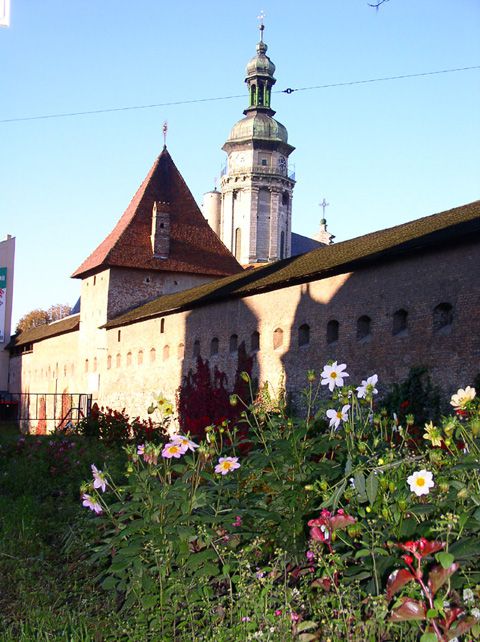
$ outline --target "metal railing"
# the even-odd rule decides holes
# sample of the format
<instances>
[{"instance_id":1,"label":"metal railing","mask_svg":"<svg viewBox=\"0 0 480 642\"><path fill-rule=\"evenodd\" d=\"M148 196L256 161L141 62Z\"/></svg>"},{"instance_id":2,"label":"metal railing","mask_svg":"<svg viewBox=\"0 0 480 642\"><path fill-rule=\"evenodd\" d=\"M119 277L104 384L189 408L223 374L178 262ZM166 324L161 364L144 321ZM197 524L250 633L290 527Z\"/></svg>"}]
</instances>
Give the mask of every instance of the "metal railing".
<instances>
[{"instance_id":1,"label":"metal railing","mask_svg":"<svg viewBox=\"0 0 480 642\"><path fill-rule=\"evenodd\" d=\"M92 404L92 395L84 393L1 393L0 398L0 421L15 421L28 428L32 427L36 424L37 431L45 429L46 432L63 429L67 424L76 423L81 419L90 415Z\"/></svg>"}]
</instances>

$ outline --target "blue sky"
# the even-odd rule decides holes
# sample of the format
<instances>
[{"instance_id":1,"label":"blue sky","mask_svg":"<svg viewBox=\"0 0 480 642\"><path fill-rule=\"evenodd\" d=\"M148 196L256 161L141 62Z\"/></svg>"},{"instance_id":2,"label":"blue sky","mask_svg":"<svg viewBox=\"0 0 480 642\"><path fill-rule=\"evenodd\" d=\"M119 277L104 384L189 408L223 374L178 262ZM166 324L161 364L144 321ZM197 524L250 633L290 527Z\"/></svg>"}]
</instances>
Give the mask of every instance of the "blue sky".
<instances>
[{"instance_id":1,"label":"blue sky","mask_svg":"<svg viewBox=\"0 0 480 642\"><path fill-rule=\"evenodd\" d=\"M168 120L168 148L199 204L203 193L211 189L226 157L220 149L248 102L243 72L258 39L256 15L264 8L268 51L276 66L277 89L298 88L480 65L480 2L476 0L389 0L376 12L363 0L277 0L229 2L215 0L163 2L155 0L12 0L11 28L0 30L0 119L236 95L243 98L66 118L0 123L0 239L9 233L17 237L14 321L29 310L59 302L75 303L80 283L68 277L114 226L163 146L162 122ZM329 229L340 241L480 199L480 73L479 69L400 80L273 94L273 106L297 150L290 156L296 170L293 217L293 230L311 236L317 230L321 213L318 203L326 197Z\"/></svg>"}]
</instances>

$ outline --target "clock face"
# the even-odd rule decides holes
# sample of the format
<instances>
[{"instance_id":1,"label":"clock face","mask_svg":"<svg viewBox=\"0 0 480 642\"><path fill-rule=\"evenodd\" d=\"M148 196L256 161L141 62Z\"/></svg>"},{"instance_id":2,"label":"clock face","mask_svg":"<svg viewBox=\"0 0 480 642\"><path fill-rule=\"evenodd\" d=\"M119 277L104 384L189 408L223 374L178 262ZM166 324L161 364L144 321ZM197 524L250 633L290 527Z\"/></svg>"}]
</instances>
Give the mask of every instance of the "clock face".
<instances>
[{"instance_id":1,"label":"clock face","mask_svg":"<svg viewBox=\"0 0 480 642\"><path fill-rule=\"evenodd\" d=\"M278 160L278 165L281 170L285 170L287 165L287 164L286 160L284 156L280 156Z\"/></svg>"}]
</instances>

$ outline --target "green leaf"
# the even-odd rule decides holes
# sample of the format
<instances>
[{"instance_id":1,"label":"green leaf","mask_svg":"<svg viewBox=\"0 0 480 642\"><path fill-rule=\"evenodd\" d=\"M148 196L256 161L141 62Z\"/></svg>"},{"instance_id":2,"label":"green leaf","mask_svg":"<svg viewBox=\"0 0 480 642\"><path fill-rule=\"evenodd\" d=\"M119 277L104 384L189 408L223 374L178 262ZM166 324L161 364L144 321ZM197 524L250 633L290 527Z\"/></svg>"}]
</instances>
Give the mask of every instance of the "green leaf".
<instances>
[{"instance_id":1,"label":"green leaf","mask_svg":"<svg viewBox=\"0 0 480 642\"><path fill-rule=\"evenodd\" d=\"M354 558L357 559L364 557L367 557L371 555L371 551L368 549L359 549L355 554Z\"/></svg>"},{"instance_id":2,"label":"green leaf","mask_svg":"<svg viewBox=\"0 0 480 642\"><path fill-rule=\"evenodd\" d=\"M421 636L420 641L421 642L438 642L438 639L435 633L425 633Z\"/></svg>"},{"instance_id":3,"label":"green leaf","mask_svg":"<svg viewBox=\"0 0 480 642\"><path fill-rule=\"evenodd\" d=\"M378 491L379 483L377 476L373 470L372 470L368 477L366 481L366 491L367 495L370 505L373 505L377 496Z\"/></svg>"},{"instance_id":4,"label":"green leaf","mask_svg":"<svg viewBox=\"0 0 480 642\"><path fill-rule=\"evenodd\" d=\"M204 577L213 577L218 576L220 572L217 565L210 563L208 563L203 566L197 570L194 576L195 578Z\"/></svg>"},{"instance_id":5,"label":"green leaf","mask_svg":"<svg viewBox=\"0 0 480 642\"><path fill-rule=\"evenodd\" d=\"M186 564L186 567L190 569L194 569L196 568L205 562L210 560L217 559L217 555L212 549L206 549L191 555Z\"/></svg>"},{"instance_id":6,"label":"green leaf","mask_svg":"<svg viewBox=\"0 0 480 642\"><path fill-rule=\"evenodd\" d=\"M115 589L118 583L118 580L112 576L108 576L101 584L102 588L106 590L110 590Z\"/></svg>"},{"instance_id":7,"label":"green leaf","mask_svg":"<svg viewBox=\"0 0 480 642\"><path fill-rule=\"evenodd\" d=\"M435 609L428 609L427 614L427 619L432 619L438 617L439 614L437 610Z\"/></svg>"},{"instance_id":8,"label":"green leaf","mask_svg":"<svg viewBox=\"0 0 480 642\"><path fill-rule=\"evenodd\" d=\"M438 552L435 556L436 560L440 563L443 568L443 569L447 569L453 564L455 557L451 554L443 551L442 552Z\"/></svg>"},{"instance_id":9,"label":"green leaf","mask_svg":"<svg viewBox=\"0 0 480 642\"><path fill-rule=\"evenodd\" d=\"M300 633L314 628L318 626L316 622L307 620L302 622L298 624L297 628L297 632Z\"/></svg>"},{"instance_id":10,"label":"green leaf","mask_svg":"<svg viewBox=\"0 0 480 642\"><path fill-rule=\"evenodd\" d=\"M303 633L298 637L299 642L310 642L318 640L318 636L316 634L308 633Z\"/></svg>"},{"instance_id":11,"label":"green leaf","mask_svg":"<svg viewBox=\"0 0 480 642\"><path fill-rule=\"evenodd\" d=\"M354 482L356 493L357 491L359 502L363 502L367 501L366 486L364 473L360 472L356 472L354 475Z\"/></svg>"}]
</instances>

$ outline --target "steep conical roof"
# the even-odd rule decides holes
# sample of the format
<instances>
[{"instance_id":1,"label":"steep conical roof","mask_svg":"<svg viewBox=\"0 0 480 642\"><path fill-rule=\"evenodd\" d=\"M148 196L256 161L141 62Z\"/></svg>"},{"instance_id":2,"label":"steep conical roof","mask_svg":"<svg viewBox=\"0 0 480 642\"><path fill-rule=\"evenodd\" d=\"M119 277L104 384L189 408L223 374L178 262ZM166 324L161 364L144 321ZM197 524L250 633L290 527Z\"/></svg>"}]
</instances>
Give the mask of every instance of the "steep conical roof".
<instances>
[{"instance_id":1,"label":"steep conical roof","mask_svg":"<svg viewBox=\"0 0 480 642\"><path fill-rule=\"evenodd\" d=\"M165 147L153 165L150 171L112 232L105 239L71 276L81 278L89 274L108 267L120 267L221 276L229 275L239 272L243 269L231 253L212 230L203 216L185 182ZM152 218L153 204L157 201L168 203L170 213L170 251L167 260L154 257L151 244Z\"/></svg>"}]
</instances>

